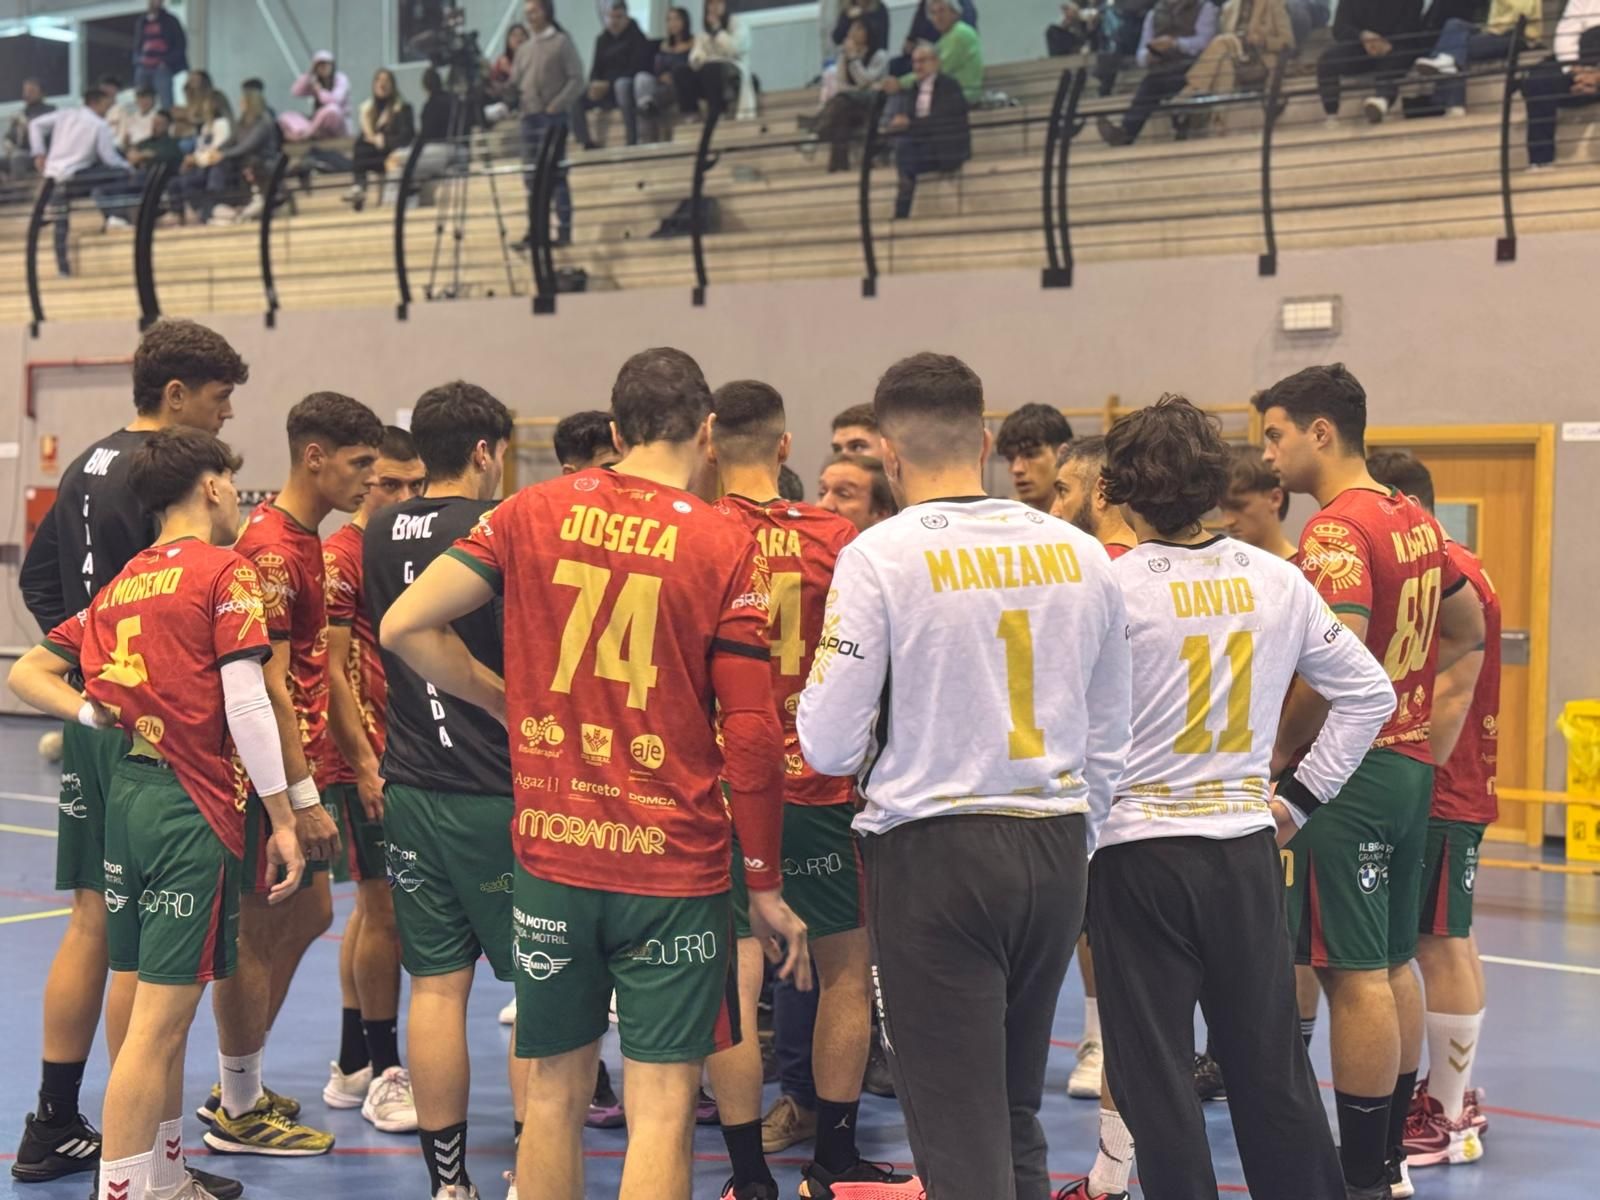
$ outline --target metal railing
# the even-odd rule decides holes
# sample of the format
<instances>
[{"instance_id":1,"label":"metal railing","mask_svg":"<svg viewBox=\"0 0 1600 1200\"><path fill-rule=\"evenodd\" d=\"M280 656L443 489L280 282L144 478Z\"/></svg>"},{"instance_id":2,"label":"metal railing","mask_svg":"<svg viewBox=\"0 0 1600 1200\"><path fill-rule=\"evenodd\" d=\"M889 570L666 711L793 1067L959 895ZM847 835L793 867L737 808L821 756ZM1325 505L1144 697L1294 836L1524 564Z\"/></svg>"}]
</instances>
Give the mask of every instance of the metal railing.
<instances>
[{"instance_id":1,"label":"metal railing","mask_svg":"<svg viewBox=\"0 0 1600 1200\"><path fill-rule=\"evenodd\" d=\"M1273 277L1285 247L1353 235L1381 220L1396 229L1486 221L1493 205L1498 262L1516 261L1518 205L1530 190L1541 193L1539 216L1592 212L1593 203L1550 204L1547 197L1593 187L1587 179L1560 179L1537 189L1515 186L1516 93L1531 70L1520 22L1507 59L1463 70L1455 82L1497 80L1501 96L1497 132L1486 123L1415 123L1416 131L1435 130L1408 150L1403 178L1393 172L1398 157L1359 137L1310 137L1316 92L1301 63L1292 87L1283 58L1253 92L1188 98L1156 110L1172 118L1179 143L1165 153L1142 147L1120 154L1073 155L1074 143L1090 123L1128 117L1130 97L1086 100L1090 66L1076 64L1059 73L1048 105L974 113L969 132L978 150L1003 148L965 166L945 189L959 217L978 216L977 234L1006 236L1012 262L1035 237L1042 288L1072 287L1081 255L1135 253L1159 240L1163 254L1224 244L1232 253L1259 228L1258 273ZM879 168L888 149L902 153L900 132L885 125L886 96L878 94L849 146L861 155L860 169L827 192L810 156L828 144L813 137L752 136L752 125L707 114L692 147L664 144L625 154L567 156L567 130L558 123L546 130L534 156L511 165L515 143L502 132L464 136L442 175L432 166L428 177L453 208L451 237L440 200L433 266L448 252L457 278L475 271L469 288L490 295L503 262L505 286L515 295L530 274L533 312L554 313L559 291L584 285L579 271L560 271L550 223L558 182L567 177L595 186L578 218L615 231L560 255L559 265L642 264L638 277L692 277L691 303L702 306L714 279L748 277L751 268L728 255L758 250L775 262L780 251L806 251L847 269L839 253L859 254L862 297L877 295L881 275L947 258L953 265L982 252L964 249L940 220L882 223L886 197ZM283 223L290 172L313 191L345 188L345 177L312 186L294 159L279 157L261 188L256 265L269 328L284 302L281 256L291 254L295 286L317 279L333 293L350 274L394 273L397 319L406 319L415 299L408 257L408 219L425 145L413 144L393 196L391 260L351 269L318 260L371 220L326 206L291 248ZM186 251L175 237L158 265L152 245L174 173L171 167L149 171L134 223L134 290L141 327L160 317L158 283L182 285L192 307L196 291L239 284L250 266L214 266L206 242ZM26 228L25 278L32 333L47 319L38 258L43 228L84 193L43 180ZM520 179L528 202L527 271L514 265L497 188L501 176ZM680 203L673 179L687 187L687 212L651 238L686 237L688 248L630 238L658 201ZM492 199L499 228L499 260L465 246L464 222ZM1253 144L1248 130L1224 139L1185 140L1193 127L1236 114L1261 122ZM427 299L457 298L467 289L432 285ZM724 186L722 211L735 217L714 228L708 221ZM1455 215L1434 217L1430 205L1456 201ZM1485 161L1497 133L1497 169ZM203 274L204 283L181 275L184 265Z\"/></svg>"}]
</instances>

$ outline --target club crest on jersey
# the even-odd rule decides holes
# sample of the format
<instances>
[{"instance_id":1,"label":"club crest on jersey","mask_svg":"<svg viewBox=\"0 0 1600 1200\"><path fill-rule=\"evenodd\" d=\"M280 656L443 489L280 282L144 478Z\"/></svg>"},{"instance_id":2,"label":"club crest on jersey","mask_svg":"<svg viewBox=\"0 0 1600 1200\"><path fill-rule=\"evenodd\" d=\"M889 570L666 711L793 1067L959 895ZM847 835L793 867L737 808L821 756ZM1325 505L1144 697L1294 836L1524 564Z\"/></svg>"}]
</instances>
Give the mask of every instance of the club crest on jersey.
<instances>
[{"instance_id":1,"label":"club crest on jersey","mask_svg":"<svg viewBox=\"0 0 1600 1200\"><path fill-rule=\"evenodd\" d=\"M1250 561L1249 556L1243 552L1236 552L1234 556L1236 562L1241 566L1248 566Z\"/></svg>"},{"instance_id":2,"label":"club crest on jersey","mask_svg":"<svg viewBox=\"0 0 1600 1200\"><path fill-rule=\"evenodd\" d=\"M573 486L575 490L587 492L596 490L599 485L598 479L590 476L583 476L573 481Z\"/></svg>"},{"instance_id":3,"label":"club crest on jersey","mask_svg":"<svg viewBox=\"0 0 1600 1200\"><path fill-rule=\"evenodd\" d=\"M1035 524L1043 524L1045 520L1044 515L1036 511L1030 509L1025 515L1026 519Z\"/></svg>"},{"instance_id":4,"label":"club crest on jersey","mask_svg":"<svg viewBox=\"0 0 1600 1200\"><path fill-rule=\"evenodd\" d=\"M932 531L948 527L948 518L942 513L930 513L921 517L921 524Z\"/></svg>"},{"instance_id":5,"label":"club crest on jersey","mask_svg":"<svg viewBox=\"0 0 1600 1200\"><path fill-rule=\"evenodd\" d=\"M1329 521L1317 521L1312 524L1303 539L1301 550L1305 565L1316 570L1315 584L1320 590L1325 582L1335 593L1359 586L1363 581L1364 564L1352 541L1349 529L1341 524Z\"/></svg>"},{"instance_id":6,"label":"club crest on jersey","mask_svg":"<svg viewBox=\"0 0 1600 1200\"><path fill-rule=\"evenodd\" d=\"M585 761L595 765L605 765L611 762L614 733L612 728L583 723L580 730L581 740L581 756Z\"/></svg>"},{"instance_id":7,"label":"club crest on jersey","mask_svg":"<svg viewBox=\"0 0 1600 1200\"><path fill-rule=\"evenodd\" d=\"M1169 572L1171 568L1171 563L1169 559L1164 557L1157 557L1149 560L1149 569L1154 573L1160 574Z\"/></svg>"},{"instance_id":8,"label":"club crest on jersey","mask_svg":"<svg viewBox=\"0 0 1600 1200\"><path fill-rule=\"evenodd\" d=\"M295 595L290 579L285 558L280 554L269 551L258 556L255 561L261 573L260 585L264 610L267 616L274 619L283 616Z\"/></svg>"}]
</instances>

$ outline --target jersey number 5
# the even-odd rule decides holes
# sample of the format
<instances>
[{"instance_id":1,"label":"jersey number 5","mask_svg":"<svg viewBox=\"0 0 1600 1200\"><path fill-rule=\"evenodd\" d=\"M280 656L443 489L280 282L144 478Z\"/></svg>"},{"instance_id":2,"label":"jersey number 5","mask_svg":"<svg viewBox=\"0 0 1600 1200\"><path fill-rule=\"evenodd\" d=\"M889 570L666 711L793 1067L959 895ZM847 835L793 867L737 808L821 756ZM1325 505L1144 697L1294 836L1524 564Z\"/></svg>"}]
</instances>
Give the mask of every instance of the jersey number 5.
<instances>
[{"instance_id":1,"label":"jersey number 5","mask_svg":"<svg viewBox=\"0 0 1600 1200\"><path fill-rule=\"evenodd\" d=\"M1213 669L1211 641L1208 635L1192 635L1184 638L1180 654L1188 668L1188 694L1184 726L1173 744L1174 753L1182 754L1207 754L1213 751L1213 734L1209 731ZM1253 738L1250 719L1254 635L1250 632L1232 632L1225 637L1225 652L1231 674L1226 700L1226 724L1216 743L1216 751L1222 753L1249 753Z\"/></svg>"},{"instance_id":2,"label":"jersey number 5","mask_svg":"<svg viewBox=\"0 0 1600 1200\"><path fill-rule=\"evenodd\" d=\"M627 705L643 711L658 677L653 655L658 616L661 577L630 572L625 578L596 646L594 671L598 677L628 684ZM557 669L550 690L569 694L580 661L588 644L613 572L607 568L564 559L557 562L553 582L577 589L578 594L562 634Z\"/></svg>"},{"instance_id":3,"label":"jersey number 5","mask_svg":"<svg viewBox=\"0 0 1600 1200\"><path fill-rule=\"evenodd\" d=\"M129 688L136 687L148 682L149 677L143 655L131 649L131 642L142 634L141 616L134 615L119 620L116 627L117 641L110 660L100 672L99 679L112 684Z\"/></svg>"}]
</instances>

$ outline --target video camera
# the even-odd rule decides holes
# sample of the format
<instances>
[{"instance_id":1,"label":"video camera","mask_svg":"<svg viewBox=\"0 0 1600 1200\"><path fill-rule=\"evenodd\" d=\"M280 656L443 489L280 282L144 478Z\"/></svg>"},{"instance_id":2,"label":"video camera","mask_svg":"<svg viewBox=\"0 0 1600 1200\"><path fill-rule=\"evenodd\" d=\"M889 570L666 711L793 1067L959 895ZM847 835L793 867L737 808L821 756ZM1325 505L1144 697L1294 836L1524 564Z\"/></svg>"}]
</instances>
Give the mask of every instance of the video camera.
<instances>
[{"instance_id":1,"label":"video camera","mask_svg":"<svg viewBox=\"0 0 1600 1200\"><path fill-rule=\"evenodd\" d=\"M412 52L426 56L433 66L448 73L448 85L455 91L466 92L478 83L483 73L483 54L478 30L465 30L466 14L459 4L450 3L442 12L435 28L423 31L410 40L409 47Z\"/></svg>"}]
</instances>

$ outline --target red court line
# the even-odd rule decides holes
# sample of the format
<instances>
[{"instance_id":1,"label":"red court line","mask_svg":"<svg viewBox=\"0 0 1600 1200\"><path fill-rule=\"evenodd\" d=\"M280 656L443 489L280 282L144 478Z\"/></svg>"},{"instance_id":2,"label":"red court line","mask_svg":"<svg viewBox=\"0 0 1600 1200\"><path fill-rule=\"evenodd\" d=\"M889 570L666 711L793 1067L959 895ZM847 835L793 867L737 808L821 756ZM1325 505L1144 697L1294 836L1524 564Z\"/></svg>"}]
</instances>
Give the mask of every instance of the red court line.
<instances>
[{"instance_id":1,"label":"red court line","mask_svg":"<svg viewBox=\"0 0 1600 1200\"><path fill-rule=\"evenodd\" d=\"M1077 1049L1079 1044L1078 1042L1052 1038L1049 1044L1054 1047L1073 1049Z\"/></svg>"},{"instance_id":2,"label":"red court line","mask_svg":"<svg viewBox=\"0 0 1600 1200\"><path fill-rule=\"evenodd\" d=\"M71 893L42 893L23 890L7 889L0 888L0 897L58 904L62 902L64 898L70 901Z\"/></svg>"}]
</instances>

